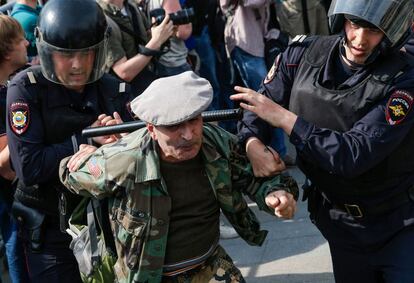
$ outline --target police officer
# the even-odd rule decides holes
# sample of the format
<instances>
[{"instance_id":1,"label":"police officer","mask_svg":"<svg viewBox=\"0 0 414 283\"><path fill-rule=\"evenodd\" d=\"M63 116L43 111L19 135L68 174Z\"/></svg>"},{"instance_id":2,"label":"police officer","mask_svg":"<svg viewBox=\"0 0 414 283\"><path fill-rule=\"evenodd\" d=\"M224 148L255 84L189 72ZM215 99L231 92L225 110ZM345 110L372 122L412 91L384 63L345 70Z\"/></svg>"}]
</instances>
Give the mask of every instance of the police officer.
<instances>
[{"instance_id":1,"label":"police officer","mask_svg":"<svg viewBox=\"0 0 414 283\"><path fill-rule=\"evenodd\" d=\"M413 127L414 77L413 58L400 49L410 36L413 7L412 0L391 1L387 0L337 0L332 2L329 15L331 29L340 35L324 37L299 37L275 62L273 68L265 79L261 91L262 95L245 88L236 88L240 93L233 96L234 100L243 100L242 107L250 111L243 118L247 126L242 128L240 135L247 144L247 153L255 168L255 173L265 175L280 170L281 166L272 155L264 151L260 139L264 139L270 125L282 128L289 136L297 151L298 165L310 181L305 191L312 220L329 242L336 282L414 282L413 256L414 252L414 134Z\"/></svg>"},{"instance_id":2,"label":"police officer","mask_svg":"<svg viewBox=\"0 0 414 283\"><path fill-rule=\"evenodd\" d=\"M58 167L61 159L76 152L79 144L89 142L80 136L84 127L112 124L131 118L126 106L129 98L129 94L125 84L103 73L108 32L105 16L96 2L92 0L54 0L47 3L41 11L36 34L41 67L32 67L16 75L9 86L7 102L8 120L7 134L9 141L11 161L19 181L17 187L13 207L14 213L22 223L23 233L27 241L25 245L31 282L81 282L76 261L69 247L71 238L64 231L71 208L78 201L71 196L60 193L62 187L58 177ZM114 136L97 138L90 142L101 144L112 141Z\"/></svg>"}]
</instances>

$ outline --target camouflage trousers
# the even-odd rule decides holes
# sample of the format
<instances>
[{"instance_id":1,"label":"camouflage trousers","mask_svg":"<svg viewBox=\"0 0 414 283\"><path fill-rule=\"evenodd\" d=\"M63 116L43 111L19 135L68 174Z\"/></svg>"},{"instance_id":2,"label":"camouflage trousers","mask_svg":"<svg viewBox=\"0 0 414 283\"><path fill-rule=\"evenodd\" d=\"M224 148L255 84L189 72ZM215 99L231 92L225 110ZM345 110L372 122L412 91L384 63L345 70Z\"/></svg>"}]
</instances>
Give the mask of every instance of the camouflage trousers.
<instances>
[{"instance_id":1,"label":"camouflage trousers","mask_svg":"<svg viewBox=\"0 0 414 283\"><path fill-rule=\"evenodd\" d=\"M193 269L177 275L169 277L164 276L162 280L163 283L213 283L217 282L228 283L246 283L240 271L234 264L230 257L221 246L218 246L214 253L207 259L205 263Z\"/></svg>"}]
</instances>

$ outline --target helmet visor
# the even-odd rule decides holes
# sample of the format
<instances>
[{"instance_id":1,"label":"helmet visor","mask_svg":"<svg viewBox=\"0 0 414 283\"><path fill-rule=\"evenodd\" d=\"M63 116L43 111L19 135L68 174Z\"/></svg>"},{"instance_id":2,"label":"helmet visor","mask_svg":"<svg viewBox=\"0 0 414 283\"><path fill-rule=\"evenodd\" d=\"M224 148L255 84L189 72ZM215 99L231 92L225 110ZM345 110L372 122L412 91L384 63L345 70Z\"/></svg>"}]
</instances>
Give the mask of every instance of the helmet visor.
<instances>
[{"instance_id":1,"label":"helmet visor","mask_svg":"<svg viewBox=\"0 0 414 283\"><path fill-rule=\"evenodd\" d=\"M36 43L40 60L42 72L45 77L52 82L69 86L79 86L94 82L102 77L104 73L106 53L106 39L93 46L81 49L66 49L57 47L49 44L43 40L37 39Z\"/></svg>"},{"instance_id":2,"label":"helmet visor","mask_svg":"<svg viewBox=\"0 0 414 283\"><path fill-rule=\"evenodd\" d=\"M412 0L390 0L386 1L370 0L333 0L328 13L328 16L332 16L338 14L348 14L362 19L374 25L384 32L385 35L392 44L395 45L411 25L413 19L412 10Z\"/></svg>"}]
</instances>

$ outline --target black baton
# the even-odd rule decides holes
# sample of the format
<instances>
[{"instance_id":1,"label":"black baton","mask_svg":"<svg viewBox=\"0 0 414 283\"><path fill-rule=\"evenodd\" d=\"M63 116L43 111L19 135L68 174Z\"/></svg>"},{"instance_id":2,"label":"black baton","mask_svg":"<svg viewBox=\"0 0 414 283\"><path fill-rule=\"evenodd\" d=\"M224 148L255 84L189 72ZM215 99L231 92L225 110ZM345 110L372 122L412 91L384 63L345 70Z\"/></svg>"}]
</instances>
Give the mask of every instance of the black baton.
<instances>
[{"instance_id":1,"label":"black baton","mask_svg":"<svg viewBox=\"0 0 414 283\"><path fill-rule=\"evenodd\" d=\"M82 137L91 137L104 136L114 134L132 132L146 126L146 122L140 121L132 121L120 124L108 126L96 127L91 128L87 128L82 131ZM241 107L236 109L218 110L210 111L206 111L201 114L204 122L208 122L230 120L237 120L241 119L242 115L242 111Z\"/></svg>"}]
</instances>

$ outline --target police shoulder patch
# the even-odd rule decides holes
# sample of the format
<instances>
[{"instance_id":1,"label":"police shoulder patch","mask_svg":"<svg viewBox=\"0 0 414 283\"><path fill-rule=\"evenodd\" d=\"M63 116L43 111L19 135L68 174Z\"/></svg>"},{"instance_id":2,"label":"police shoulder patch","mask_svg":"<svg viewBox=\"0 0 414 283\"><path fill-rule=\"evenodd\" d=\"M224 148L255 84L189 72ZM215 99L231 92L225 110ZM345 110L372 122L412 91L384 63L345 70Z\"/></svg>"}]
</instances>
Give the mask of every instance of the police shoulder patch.
<instances>
[{"instance_id":1,"label":"police shoulder patch","mask_svg":"<svg viewBox=\"0 0 414 283\"><path fill-rule=\"evenodd\" d=\"M280 60L281 55L279 53L276 58L273 65L272 66L265 78L263 83L266 84L270 83L273 80L276 75L278 68L279 68Z\"/></svg>"},{"instance_id":2,"label":"police shoulder patch","mask_svg":"<svg viewBox=\"0 0 414 283\"><path fill-rule=\"evenodd\" d=\"M404 90L395 90L392 94L388 101L386 108L386 121L391 125L396 125L401 123L405 118L411 109L414 101L414 95Z\"/></svg>"},{"instance_id":3,"label":"police shoulder patch","mask_svg":"<svg viewBox=\"0 0 414 283\"><path fill-rule=\"evenodd\" d=\"M17 135L21 135L22 134L27 130L30 123L30 112L28 104L26 102L16 101L11 104L9 110L9 114L10 126L13 132L17 134Z\"/></svg>"}]
</instances>

